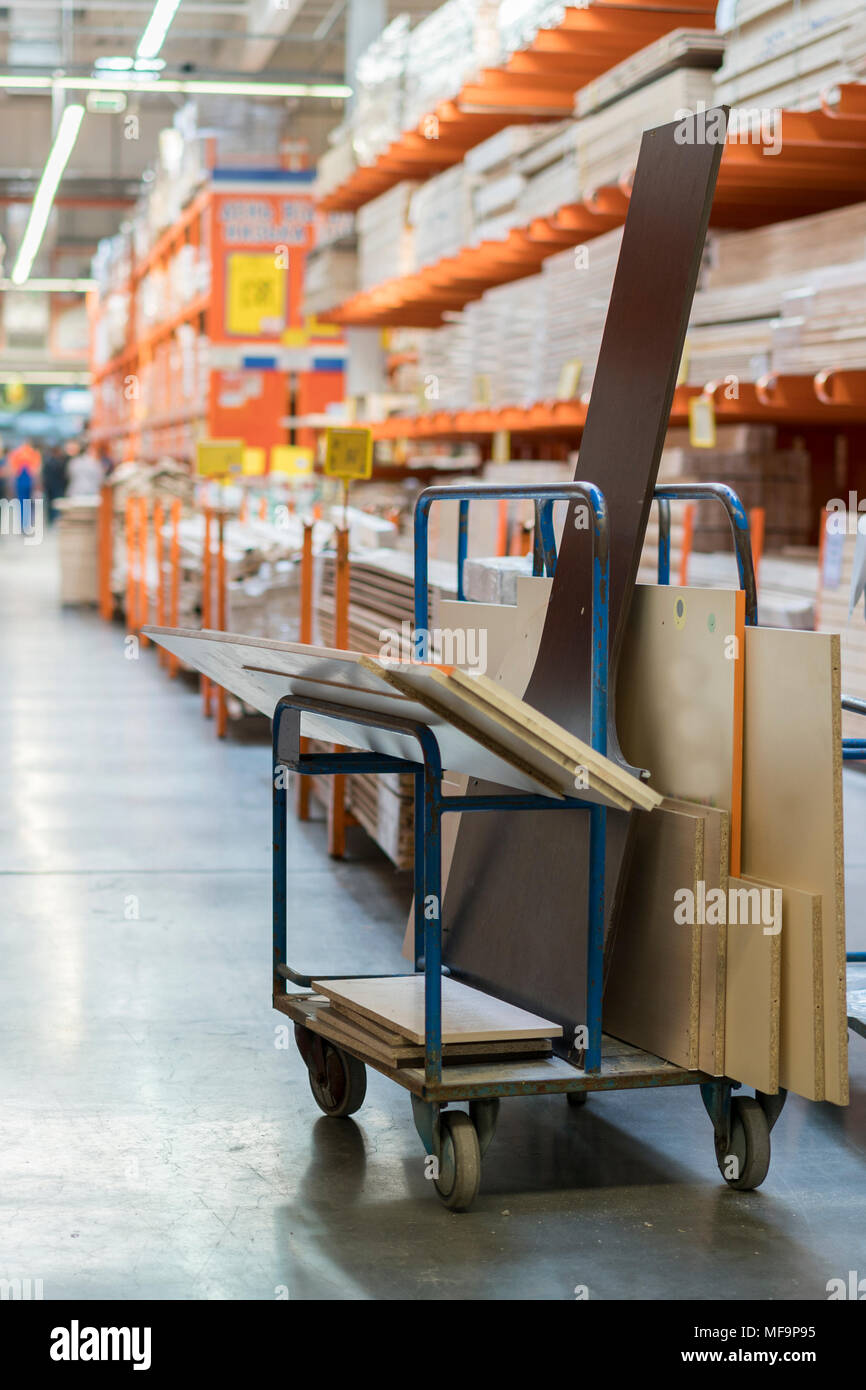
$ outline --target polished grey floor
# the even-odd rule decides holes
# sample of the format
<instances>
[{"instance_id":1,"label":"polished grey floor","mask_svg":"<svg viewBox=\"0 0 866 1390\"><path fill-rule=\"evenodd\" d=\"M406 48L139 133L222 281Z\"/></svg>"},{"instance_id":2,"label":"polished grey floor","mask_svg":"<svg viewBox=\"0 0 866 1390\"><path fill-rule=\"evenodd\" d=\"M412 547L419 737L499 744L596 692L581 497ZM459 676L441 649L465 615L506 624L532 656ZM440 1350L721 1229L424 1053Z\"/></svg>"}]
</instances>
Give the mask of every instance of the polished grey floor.
<instances>
[{"instance_id":1,"label":"polished grey floor","mask_svg":"<svg viewBox=\"0 0 866 1390\"><path fill-rule=\"evenodd\" d=\"M168 680L151 649L127 661L121 627L57 606L54 538L39 546L0 536L0 735L4 792L0 809L0 1278L42 1278L46 1297L253 1298L571 1299L580 1284L595 1298L824 1298L826 1281L866 1267L866 1040L851 1039L852 1103L848 1111L791 1099L776 1131L769 1179L756 1195L726 1190L715 1168L710 1127L695 1089L599 1096L578 1112L556 1097L505 1101L475 1209L465 1216L446 1213L427 1184L406 1093L375 1073L357 1121L329 1121L316 1110L295 1047L285 1050L270 1003L269 752L264 742L217 741L190 685ZM336 867L326 857L322 825L291 823L290 872L296 960L305 965L391 969L397 960L410 887L361 838L352 861ZM845 776L850 945L866 946L866 778Z\"/></svg>"}]
</instances>

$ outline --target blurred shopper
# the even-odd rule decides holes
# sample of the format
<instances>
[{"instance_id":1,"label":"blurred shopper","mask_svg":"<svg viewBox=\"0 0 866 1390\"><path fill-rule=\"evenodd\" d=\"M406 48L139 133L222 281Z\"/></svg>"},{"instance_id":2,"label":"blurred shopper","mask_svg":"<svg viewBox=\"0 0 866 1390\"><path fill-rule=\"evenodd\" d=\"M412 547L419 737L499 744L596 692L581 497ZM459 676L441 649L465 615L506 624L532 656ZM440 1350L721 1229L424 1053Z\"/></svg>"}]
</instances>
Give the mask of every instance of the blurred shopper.
<instances>
[{"instance_id":1,"label":"blurred shopper","mask_svg":"<svg viewBox=\"0 0 866 1390\"><path fill-rule=\"evenodd\" d=\"M97 496L100 492L104 479L104 470L101 462L87 440L81 451L68 461L66 497Z\"/></svg>"},{"instance_id":2,"label":"blurred shopper","mask_svg":"<svg viewBox=\"0 0 866 1390\"><path fill-rule=\"evenodd\" d=\"M42 474L43 486L48 514L47 518L49 525L56 519L57 511L56 502L64 495L67 486L68 464L69 460L66 452L58 442L51 446L43 463Z\"/></svg>"},{"instance_id":3,"label":"blurred shopper","mask_svg":"<svg viewBox=\"0 0 866 1390\"><path fill-rule=\"evenodd\" d=\"M22 511L25 503L30 503L33 497L34 489L39 480L41 468L41 457L32 440L19 445L10 452L7 461L7 468L13 483L15 494Z\"/></svg>"}]
</instances>

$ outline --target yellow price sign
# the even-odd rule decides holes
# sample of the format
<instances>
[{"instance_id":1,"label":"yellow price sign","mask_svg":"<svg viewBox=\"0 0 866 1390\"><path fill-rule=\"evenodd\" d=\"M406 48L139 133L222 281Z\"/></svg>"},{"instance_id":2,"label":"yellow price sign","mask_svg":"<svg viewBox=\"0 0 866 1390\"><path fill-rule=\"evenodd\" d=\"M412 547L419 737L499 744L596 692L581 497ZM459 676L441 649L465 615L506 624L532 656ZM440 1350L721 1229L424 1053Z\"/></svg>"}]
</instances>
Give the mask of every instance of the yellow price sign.
<instances>
[{"instance_id":1,"label":"yellow price sign","mask_svg":"<svg viewBox=\"0 0 866 1390\"><path fill-rule=\"evenodd\" d=\"M711 396L702 395L691 398L688 403L689 421L689 438L691 447L714 448L716 444L716 424L714 402Z\"/></svg>"},{"instance_id":2,"label":"yellow price sign","mask_svg":"<svg viewBox=\"0 0 866 1390\"><path fill-rule=\"evenodd\" d=\"M243 465L244 446L242 440L199 440L196 447L196 457L197 473L202 476L211 477L224 477L232 473L240 473Z\"/></svg>"},{"instance_id":3,"label":"yellow price sign","mask_svg":"<svg viewBox=\"0 0 866 1390\"><path fill-rule=\"evenodd\" d=\"M310 448L288 445L279 445L272 447L270 455L270 471L283 473L290 476L303 476L311 473L313 469L314 451Z\"/></svg>"},{"instance_id":4,"label":"yellow price sign","mask_svg":"<svg viewBox=\"0 0 866 1390\"><path fill-rule=\"evenodd\" d=\"M281 333L285 327L287 270L278 265L272 253L231 253L228 258L226 301L226 329L230 335L254 337Z\"/></svg>"},{"instance_id":5,"label":"yellow price sign","mask_svg":"<svg viewBox=\"0 0 866 1390\"><path fill-rule=\"evenodd\" d=\"M510 441L510 431L503 429L499 429L493 432L491 454L493 463L506 463L510 461L511 448Z\"/></svg>"},{"instance_id":6,"label":"yellow price sign","mask_svg":"<svg viewBox=\"0 0 866 1390\"><path fill-rule=\"evenodd\" d=\"M373 443L371 430L363 428L334 428L326 429L326 449L324 471L327 476L337 477L347 480L370 478L372 471Z\"/></svg>"},{"instance_id":7,"label":"yellow price sign","mask_svg":"<svg viewBox=\"0 0 866 1390\"><path fill-rule=\"evenodd\" d=\"M243 450L242 463L242 471L244 475L257 476L266 474L266 449L258 447L248 447Z\"/></svg>"},{"instance_id":8,"label":"yellow price sign","mask_svg":"<svg viewBox=\"0 0 866 1390\"><path fill-rule=\"evenodd\" d=\"M575 358L564 363L560 371L557 388L557 399L564 401L573 400L577 393L582 371L582 361Z\"/></svg>"}]
</instances>

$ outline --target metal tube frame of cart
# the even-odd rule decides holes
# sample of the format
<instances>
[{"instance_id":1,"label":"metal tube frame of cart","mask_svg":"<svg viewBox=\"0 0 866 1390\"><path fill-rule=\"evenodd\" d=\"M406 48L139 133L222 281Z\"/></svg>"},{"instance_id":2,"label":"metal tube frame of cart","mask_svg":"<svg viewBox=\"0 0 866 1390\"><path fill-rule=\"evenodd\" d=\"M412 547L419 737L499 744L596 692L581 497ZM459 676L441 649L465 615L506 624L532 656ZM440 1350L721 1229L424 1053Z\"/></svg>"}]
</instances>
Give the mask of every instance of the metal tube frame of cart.
<instances>
[{"instance_id":1,"label":"metal tube frame of cart","mask_svg":"<svg viewBox=\"0 0 866 1390\"><path fill-rule=\"evenodd\" d=\"M446 1207L466 1211L478 1190L482 1156L493 1137L501 1096L564 1093L571 1105L582 1105L590 1091L697 1084L714 1127L717 1162L728 1185L744 1190L755 1187L765 1178L770 1158L769 1134L786 1096L732 1097L739 1083L685 1069L602 1034L606 808L575 797L556 799L542 794L443 795L440 752L434 731L426 724L292 694L279 700L273 716L273 1003L278 1010L292 1019L315 1099L326 1115L345 1116L359 1110L365 1095L367 1064L410 1090L415 1124L432 1164L428 1171ZM587 965L587 1021L583 1035L569 1052L574 1062L555 1055L541 1059L442 1067L442 966L441 815L512 810L584 809L590 818ZM287 792L281 767L302 775L398 772L415 776L414 880L415 968L426 976L424 1066L394 1067L329 1035L327 1020L316 1015L316 996L309 991L314 979L363 977L298 972L287 961ZM531 499L536 507L533 572L553 574L556 558L552 511L555 501L583 502L592 518L592 575L591 742L596 752L607 752L609 547L607 507L602 492L592 483L528 486L474 484L430 487L418 496L415 513L415 634L428 628L427 538L430 507L438 500L459 501L458 597L462 599L469 501L473 499ZM404 736L417 744L418 757L406 758L371 752L301 753L301 718L304 711ZM715 496L727 507L734 534L742 584L754 622L755 594L746 512L731 490L716 485L658 489L663 534L668 497ZM670 553L662 540L658 574L662 583L662 552ZM286 993L287 981L308 993ZM467 1101L468 1112L446 1108Z\"/></svg>"}]
</instances>

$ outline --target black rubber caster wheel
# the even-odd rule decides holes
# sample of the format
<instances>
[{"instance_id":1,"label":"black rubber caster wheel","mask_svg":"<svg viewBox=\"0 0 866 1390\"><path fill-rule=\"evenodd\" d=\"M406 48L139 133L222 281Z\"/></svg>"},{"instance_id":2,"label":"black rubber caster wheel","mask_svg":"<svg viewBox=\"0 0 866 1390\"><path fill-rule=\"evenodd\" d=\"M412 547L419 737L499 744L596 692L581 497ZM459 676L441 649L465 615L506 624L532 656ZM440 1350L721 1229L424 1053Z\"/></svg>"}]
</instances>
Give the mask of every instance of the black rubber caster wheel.
<instances>
[{"instance_id":1,"label":"black rubber caster wheel","mask_svg":"<svg viewBox=\"0 0 866 1390\"><path fill-rule=\"evenodd\" d=\"M479 1189L481 1169L481 1155L477 1133L469 1115L462 1111L448 1111L440 1115L440 1144L439 1173L434 1182L438 1195L446 1207L455 1212L466 1212L472 1204Z\"/></svg>"},{"instance_id":2,"label":"black rubber caster wheel","mask_svg":"<svg viewBox=\"0 0 866 1390\"><path fill-rule=\"evenodd\" d=\"M567 1102L570 1108L581 1108L586 1105L588 1098L588 1091L571 1091L566 1093Z\"/></svg>"},{"instance_id":3,"label":"black rubber caster wheel","mask_svg":"<svg viewBox=\"0 0 866 1390\"><path fill-rule=\"evenodd\" d=\"M771 1155L770 1132L766 1114L758 1101L750 1096L732 1098L731 1109L730 1143L716 1141L716 1158L721 1173L730 1188L740 1191L749 1191L758 1188L766 1177L769 1169Z\"/></svg>"},{"instance_id":4,"label":"black rubber caster wheel","mask_svg":"<svg viewBox=\"0 0 866 1390\"><path fill-rule=\"evenodd\" d=\"M320 1066L309 1065L309 1078L311 1090L318 1106L327 1115L333 1117L346 1117L360 1110L365 1098L367 1082L365 1064L329 1042L322 1040Z\"/></svg>"}]
</instances>

